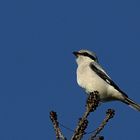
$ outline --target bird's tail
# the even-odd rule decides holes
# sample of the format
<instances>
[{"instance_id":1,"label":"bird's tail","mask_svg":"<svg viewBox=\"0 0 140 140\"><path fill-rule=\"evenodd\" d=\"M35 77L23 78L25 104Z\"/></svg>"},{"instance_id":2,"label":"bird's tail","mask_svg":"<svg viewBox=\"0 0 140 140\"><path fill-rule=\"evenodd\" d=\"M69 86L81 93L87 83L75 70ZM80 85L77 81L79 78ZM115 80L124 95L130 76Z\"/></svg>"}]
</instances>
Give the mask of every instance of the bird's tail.
<instances>
[{"instance_id":1,"label":"bird's tail","mask_svg":"<svg viewBox=\"0 0 140 140\"><path fill-rule=\"evenodd\" d=\"M130 107L138 111L140 111L140 105L136 103L132 100L127 97L125 97L124 103L128 104Z\"/></svg>"}]
</instances>

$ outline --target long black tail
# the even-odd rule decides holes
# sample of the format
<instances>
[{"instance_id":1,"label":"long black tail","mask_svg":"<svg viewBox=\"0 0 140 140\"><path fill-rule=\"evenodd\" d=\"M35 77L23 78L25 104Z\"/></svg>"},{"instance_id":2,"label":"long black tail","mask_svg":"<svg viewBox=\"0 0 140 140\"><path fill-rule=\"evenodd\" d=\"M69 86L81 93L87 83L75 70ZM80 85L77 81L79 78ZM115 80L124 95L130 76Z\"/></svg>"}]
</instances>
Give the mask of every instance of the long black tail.
<instances>
[{"instance_id":1,"label":"long black tail","mask_svg":"<svg viewBox=\"0 0 140 140\"><path fill-rule=\"evenodd\" d=\"M128 104L130 107L138 111L140 111L140 105L136 103L132 100L127 97L125 97L125 99L124 103Z\"/></svg>"}]
</instances>

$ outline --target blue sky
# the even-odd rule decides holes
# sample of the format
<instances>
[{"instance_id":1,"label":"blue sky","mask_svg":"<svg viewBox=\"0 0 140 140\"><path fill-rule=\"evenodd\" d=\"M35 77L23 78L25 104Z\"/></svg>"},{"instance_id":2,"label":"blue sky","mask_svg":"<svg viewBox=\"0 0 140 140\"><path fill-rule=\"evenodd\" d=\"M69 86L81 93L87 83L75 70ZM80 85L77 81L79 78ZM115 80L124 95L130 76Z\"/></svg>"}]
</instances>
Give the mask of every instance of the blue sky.
<instances>
[{"instance_id":1,"label":"blue sky","mask_svg":"<svg viewBox=\"0 0 140 140\"><path fill-rule=\"evenodd\" d=\"M21 1L16 0L10 1L6 0L0 2L0 75L0 140L55 140L54 132L49 117L49 112L52 110L57 111L60 122L72 129L75 128L78 119L84 111L86 96L81 88L76 84L76 65L74 56L72 54L73 51L81 49L88 49L96 52L102 65L112 78L131 98L140 103L140 95L139 91L140 81L139 75L140 67L140 46L140 2L137 0L121 0L113 1L109 0L75 1L66 1L28 0ZM105 139L114 139L112 140L125 139L130 140L135 139L139 139L140 121L140 113L121 103L115 102L101 105L96 112L89 117L90 123L89 127L87 131L91 131L95 129L103 119L105 115L105 111L109 108L114 108L116 111L116 116L108 124L102 133ZM63 128L61 129L68 138L73 134ZM85 136L85 140L89 136Z\"/></svg>"}]
</instances>

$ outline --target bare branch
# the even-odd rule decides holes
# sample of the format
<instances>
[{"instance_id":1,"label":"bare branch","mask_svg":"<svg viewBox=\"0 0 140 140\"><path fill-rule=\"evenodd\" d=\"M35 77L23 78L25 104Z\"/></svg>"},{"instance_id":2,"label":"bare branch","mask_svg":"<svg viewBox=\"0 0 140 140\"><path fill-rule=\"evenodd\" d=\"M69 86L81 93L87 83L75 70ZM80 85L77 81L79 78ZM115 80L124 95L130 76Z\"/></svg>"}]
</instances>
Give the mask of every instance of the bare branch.
<instances>
[{"instance_id":1,"label":"bare branch","mask_svg":"<svg viewBox=\"0 0 140 140\"><path fill-rule=\"evenodd\" d=\"M85 131L88 125L88 119L87 119L91 112L94 112L98 106L100 99L99 101L98 91L96 91L91 93L90 93L87 99L86 104L86 109L82 117L83 118L80 118L76 128L72 137L71 140L81 140L86 133ZM102 123L100 124L98 128L94 131L89 140L104 140L104 137L102 136L97 136L104 128L107 123L110 119L114 117L115 111L112 109L108 109L106 113L106 116ZM50 118L53 124L54 130L55 130L56 138L58 140L66 140L66 139L62 133L60 129L58 119L57 121L57 116L56 112L52 111L50 113Z\"/></svg>"},{"instance_id":2,"label":"bare branch","mask_svg":"<svg viewBox=\"0 0 140 140\"><path fill-rule=\"evenodd\" d=\"M94 139L95 140L104 140L104 137L103 136L99 136Z\"/></svg>"},{"instance_id":3,"label":"bare branch","mask_svg":"<svg viewBox=\"0 0 140 140\"><path fill-rule=\"evenodd\" d=\"M59 123L57 119L57 115L56 112L52 111L50 113L50 118L53 124L54 129L56 134L56 139L59 140L66 140L66 139L63 135L59 127Z\"/></svg>"},{"instance_id":4,"label":"bare branch","mask_svg":"<svg viewBox=\"0 0 140 140\"><path fill-rule=\"evenodd\" d=\"M88 117L90 113L91 112L95 111L98 106L99 102L99 98L98 93L96 90L93 94L93 92L91 93L90 94L88 97L86 104L86 110L82 118L80 118L77 126L75 130L75 132L72 137L71 140L81 140L83 136L85 133L85 129L87 128L88 124L87 116Z\"/></svg>"},{"instance_id":5,"label":"bare branch","mask_svg":"<svg viewBox=\"0 0 140 140\"><path fill-rule=\"evenodd\" d=\"M115 113L116 112L112 109L108 109L106 113L106 117L105 118L98 128L96 130L92 136L91 136L89 140L95 140L96 136L101 132L109 120L114 117Z\"/></svg>"}]
</instances>

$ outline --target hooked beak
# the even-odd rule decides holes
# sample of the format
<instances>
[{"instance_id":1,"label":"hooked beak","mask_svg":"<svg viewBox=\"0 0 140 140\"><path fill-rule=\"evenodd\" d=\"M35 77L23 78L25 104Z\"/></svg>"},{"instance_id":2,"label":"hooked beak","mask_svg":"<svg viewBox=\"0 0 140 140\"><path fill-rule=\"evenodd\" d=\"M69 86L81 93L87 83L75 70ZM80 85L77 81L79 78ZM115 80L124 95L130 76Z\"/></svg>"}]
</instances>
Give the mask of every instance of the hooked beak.
<instances>
[{"instance_id":1,"label":"hooked beak","mask_svg":"<svg viewBox=\"0 0 140 140\"><path fill-rule=\"evenodd\" d=\"M79 54L79 52L74 51L73 53L77 58Z\"/></svg>"}]
</instances>

